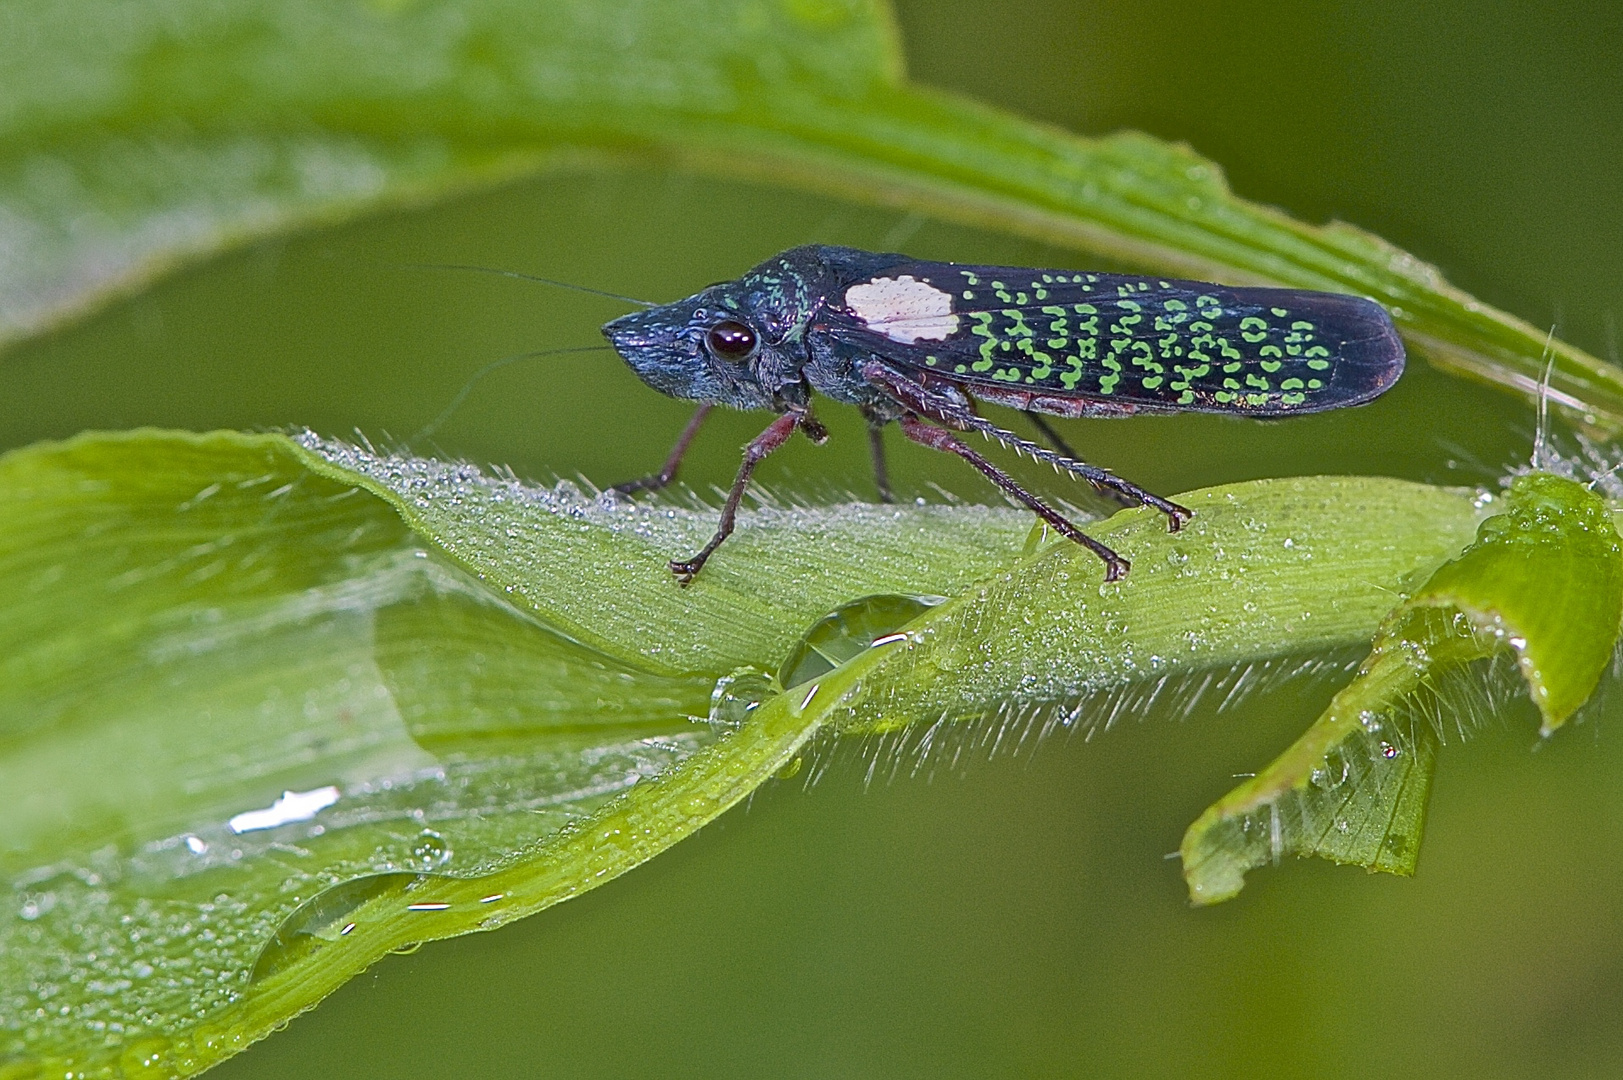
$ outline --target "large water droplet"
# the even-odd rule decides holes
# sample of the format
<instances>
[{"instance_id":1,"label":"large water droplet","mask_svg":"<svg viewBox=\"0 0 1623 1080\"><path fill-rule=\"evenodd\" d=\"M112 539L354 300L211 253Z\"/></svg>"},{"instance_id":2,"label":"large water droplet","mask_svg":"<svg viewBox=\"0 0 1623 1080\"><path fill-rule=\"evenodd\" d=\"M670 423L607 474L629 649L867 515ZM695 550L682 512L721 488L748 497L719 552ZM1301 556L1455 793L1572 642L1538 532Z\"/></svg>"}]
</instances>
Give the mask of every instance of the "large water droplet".
<instances>
[{"instance_id":1,"label":"large water droplet","mask_svg":"<svg viewBox=\"0 0 1623 1080\"><path fill-rule=\"evenodd\" d=\"M713 690L708 718L711 725L722 732L730 732L741 726L751 712L764 701L778 693L779 686L770 675L752 667L741 667L717 681Z\"/></svg>"},{"instance_id":2,"label":"large water droplet","mask_svg":"<svg viewBox=\"0 0 1623 1080\"><path fill-rule=\"evenodd\" d=\"M285 918L273 937L262 950L254 965L250 981L257 982L288 968L348 934L355 925L353 915L366 904L381 897L403 892L419 879L419 875L401 872L370 875L334 885L306 901Z\"/></svg>"},{"instance_id":3,"label":"large water droplet","mask_svg":"<svg viewBox=\"0 0 1623 1080\"><path fill-rule=\"evenodd\" d=\"M791 651L779 669L778 682L786 688L804 684L861 654L878 640L891 635L932 607L944 602L944 597L891 594L881 594L861 598L840 606L814 623Z\"/></svg>"}]
</instances>

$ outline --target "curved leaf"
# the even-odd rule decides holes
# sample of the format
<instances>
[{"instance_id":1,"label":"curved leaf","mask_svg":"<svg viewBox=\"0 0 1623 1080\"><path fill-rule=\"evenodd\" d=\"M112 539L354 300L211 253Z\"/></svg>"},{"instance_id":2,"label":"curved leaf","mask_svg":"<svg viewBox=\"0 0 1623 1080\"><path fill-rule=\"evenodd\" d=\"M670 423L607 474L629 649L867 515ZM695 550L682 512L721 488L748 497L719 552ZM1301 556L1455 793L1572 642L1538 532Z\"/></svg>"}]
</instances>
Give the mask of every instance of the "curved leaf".
<instances>
[{"instance_id":1,"label":"curved leaf","mask_svg":"<svg viewBox=\"0 0 1623 1080\"><path fill-rule=\"evenodd\" d=\"M851 504L830 508L759 509L689 587L678 587L666 564L700 548L715 531L715 512L586 496L566 481L549 490L487 477L476 467L381 453L307 433L299 435L300 461L313 471L362 486L389 501L410 526L479 579L576 639L664 673L710 671L720 674L745 663L773 669L806 624L854 596L877 593L952 592L1001 566L1029 531L1025 515L1001 509Z\"/></svg>"},{"instance_id":2,"label":"curved leaf","mask_svg":"<svg viewBox=\"0 0 1623 1080\"><path fill-rule=\"evenodd\" d=\"M670 549L710 529L710 511L627 506L307 438L142 432L50 443L0 456L0 663L1 868L19 900L0 914L0 1076L110 1069L137 1076L188 1075L258 1039L393 948L502 924L605 882L689 834L788 766L818 728L860 732L1016 707L1064 713L1080 691L1359 642L1373 631L1390 595L1459 551L1482 513L1473 495L1383 479L1327 478L1240 484L1186 495L1196 521L1175 536L1149 515L1127 511L1096 529L1136 561L1127 582L1104 586L1092 555L1029 534L1027 515L994 509L854 506L752 512L704 579L683 591L663 576ZM775 695L769 677L821 612L750 595L762 582L821 577L837 584L790 589L807 602L880 590L950 598L809 683Z\"/></svg>"},{"instance_id":3,"label":"curved leaf","mask_svg":"<svg viewBox=\"0 0 1623 1080\"><path fill-rule=\"evenodd\" d=\"M1581 484L1546 473L1532 473L1515 479L1502 512L1484 520L1473 545L1441 567L1387 619L1355 681L1339 693L1316 723L1272 764L1209 808L1186 832L1181 851L1192 900L1208 904L1231 898L1242 889L1244 872L1289 854L1321 857L1401 874L1414 872L1438 734L1429 724L1401 715L1401 705L1442 671L1507 649L1513 651L1548 736L1590 697L1612 657L1623 618L1623 548L1605 502Z\"/></svg>"}]
</instances>

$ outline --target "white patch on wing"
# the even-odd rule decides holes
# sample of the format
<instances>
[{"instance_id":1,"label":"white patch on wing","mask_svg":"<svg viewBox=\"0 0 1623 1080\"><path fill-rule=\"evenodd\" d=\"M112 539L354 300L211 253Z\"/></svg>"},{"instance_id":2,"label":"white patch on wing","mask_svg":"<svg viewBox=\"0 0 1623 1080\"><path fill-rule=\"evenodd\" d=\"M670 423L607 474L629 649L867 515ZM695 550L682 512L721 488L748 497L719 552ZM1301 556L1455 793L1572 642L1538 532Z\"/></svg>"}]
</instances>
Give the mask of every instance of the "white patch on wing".
<instances>
[{"instance_id":1,"label":"white patch on wing","mask_svg":"<svg viewBox=\"0 0 1623 1080\"><path fill-rule=\"evenodd\" d=\"M844 295L847 308L870 328L878 331L895 341L910 345L922 340L943 341L958 331L960 317L952 312L952 295L909 275L894 278L879 278L851 286Z\"/></svg>"}]
</instances>

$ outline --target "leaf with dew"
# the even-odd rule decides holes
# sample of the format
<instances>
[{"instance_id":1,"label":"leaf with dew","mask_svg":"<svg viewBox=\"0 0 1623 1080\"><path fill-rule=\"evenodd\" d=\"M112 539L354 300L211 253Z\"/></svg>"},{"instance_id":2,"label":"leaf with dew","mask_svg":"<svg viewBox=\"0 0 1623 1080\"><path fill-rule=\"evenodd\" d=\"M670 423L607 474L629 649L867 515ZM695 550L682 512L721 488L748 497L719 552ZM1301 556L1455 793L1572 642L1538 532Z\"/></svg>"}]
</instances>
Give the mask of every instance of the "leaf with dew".
<instances>
[{"instance_id":1,"label":"leaf with dew","mask_svg":"<svg viewBox=\"0 0 1623 1080\"><path fill-rule=\"evenodd\" d=\"M1503 511L1483 521L1472 546L1442 566L1386 619L1356 679L1338 694L1315 724L1274 762L1211 806L1186 832L1181 853L1192 900L1212 904L1238 894L1247 871L1290 854L1321 857L1392 873L1414 873L1439 733L1426 721L1404 713L1403 705L1450 668L1510 650L1542 718L1541 734L1548 736L1590 697L1611 659L1623 617L1623 549L1606 504L1583 484L1536 471L1513 481Z\"/></svg>"},{"instance_id":2,"label":"leaf with dew","mask_svg":"<svg viewBox=\"0 0 1623 1080\"><path fill-rule=\"evenodd\" d=\"M1472 494L1383 479L1325 478L1238 484L1187 495L1198 516L1182 534L1135 510L1094 527L1136 561L1127 582L1102 586L1098 561L1068 542L1028 544L1029 516L1002 508L854 506L755 511L692 589L671 582L665 560L714 525L710 511L620 503L306 437L142 431L33 446L0 457L0 665L1 867L16 900L0 914L0 1011L25 1020L0 1031L5 1077L114 1069L133 1076L189 1075L259 1039L392 949L502 924L602 884L689 834L795 762L816 731L863 732L1037 710L1064 720L1081 694L1175 673L1367 641L1387 606L1382 597L1461 550L1482 513ZM781 694L771 675L814 653L833 664ZM779 596L750 585L779 575L799 583Z\"/></svg>"}]
</instances>

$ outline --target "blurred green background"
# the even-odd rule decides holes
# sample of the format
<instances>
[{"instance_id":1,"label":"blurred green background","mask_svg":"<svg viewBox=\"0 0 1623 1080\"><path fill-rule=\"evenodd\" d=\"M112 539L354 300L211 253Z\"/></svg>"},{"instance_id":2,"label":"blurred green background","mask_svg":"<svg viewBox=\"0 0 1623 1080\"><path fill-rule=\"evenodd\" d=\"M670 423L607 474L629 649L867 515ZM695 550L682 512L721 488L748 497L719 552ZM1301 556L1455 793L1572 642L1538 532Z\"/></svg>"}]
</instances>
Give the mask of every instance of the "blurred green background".
<instances>
[{"instance_id":1,"label":"blurred green background","mask_svg":"<svg viewBox=\"0 0 1623 1080\"><path fill-rule=\"evenodd\" d=\"M1239 774L1262 766L1316 715L1334 686L1314 682L1255 697L1229 712L1163 710L1104 735L916 777L879 747L828 747L817 783L779 782L705 832L616 883L518 925L388 959L282 1033L219 1068L217 1077L346 1076L1615 1076L1623 1073L1623 793L1618 694L1536 753L1532 709L1519 699L1467 741L1449 732L1418 877L1407 882L1309 862L1256 873L1238 902L1191 911L1172 852L1185 826ZM913 76L1091 134L1129 125L1189 143L1224 165L1236 190L1314 221L1340 216L1439 264L1458 286L1613 360L1623 294L1623 9L1598 3L1100 4L1038 0L1020 6L912 0L899 6ZM414 262L463 262L530 272L664 301L800 242L833 242L969 261L1077 266L1075 254L895 213L760 187L652 170L558 174L443 204L259 245L200 267L1 361L0 446L94 428L307 426L403 440L440 411L471 372L493 359L533 348L594 343L615 303L501 278L407 269ZM1203 417L1067 424L1084 454L1164 493L1250 477L1320 472L1368 472L1483 486L1528 457L1534 420L1526 404L1415 364L1397 389L1370 408L1270 425ZM654 467L689 411L644 389L609 353L517 363L488 378L432 440L439 453L609 484ZM806 498L872 494L859 422L830 408L831 444L797 443L761 470L767 487ZM728 479L762 416L720 416L693 453L685 479L701 492ZM894 441L895 472L905 492L991 498L974 474ZM1045 471L1028 474L1045 491L1075 495Z\"/></svg>"}]
</instances>

